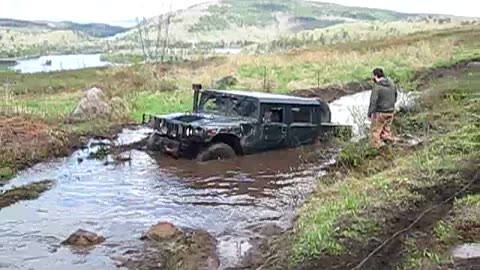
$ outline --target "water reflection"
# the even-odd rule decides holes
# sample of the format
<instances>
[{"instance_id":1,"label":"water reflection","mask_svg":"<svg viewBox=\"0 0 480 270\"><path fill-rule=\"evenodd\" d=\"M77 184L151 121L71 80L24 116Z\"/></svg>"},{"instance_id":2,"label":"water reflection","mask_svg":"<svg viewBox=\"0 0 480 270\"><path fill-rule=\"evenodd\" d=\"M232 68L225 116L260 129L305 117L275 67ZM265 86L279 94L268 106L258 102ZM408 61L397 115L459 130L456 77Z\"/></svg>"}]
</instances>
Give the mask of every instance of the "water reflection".
<instances>
[{"instance_id":1,"label":"water reflection","mask_svg":"<svg viewBox=\"0 0 480 270\"><path fill-rule=\"evenodd\" d=\"M75 55L52 55L42 56L38 58L35 58L23 60L19 60L15 66L8 68L10 69L18 71L22 73L29 73L46 72L66 70L70 70L86 68L93 67L101 67L111 65L110 63L101 60L100 54L77 54Z\"/></svg>"}]
</instances>

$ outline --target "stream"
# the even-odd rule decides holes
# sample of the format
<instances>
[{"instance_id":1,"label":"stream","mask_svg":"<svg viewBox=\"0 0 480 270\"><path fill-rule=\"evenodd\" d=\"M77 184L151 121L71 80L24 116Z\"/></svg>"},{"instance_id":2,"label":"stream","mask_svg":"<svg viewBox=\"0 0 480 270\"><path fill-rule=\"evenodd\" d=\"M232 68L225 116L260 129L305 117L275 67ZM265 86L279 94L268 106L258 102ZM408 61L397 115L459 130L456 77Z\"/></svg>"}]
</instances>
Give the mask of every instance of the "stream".
<instances>
[{"instance_id":1,"label":"stream","mask_svg":"<svg viewBox=\"0 0 480 270\"><path fill-rule=\"evenodd\" d=\"M324 173L323 169L335 161L336 149L326 151L320 146L275 151L202 164L187 160L177 160L162 156L152 156L145 152L135 150L128 153L131 157L131 162L106 165L104 161L85 158L98 147L93 146L74 153L70 156L39 164L18 174L4 189L48 179L56 180L54 187L33 201L24 201L0 210L0 269L71 270L104 269L117 269L113 258L121 256L129 249L141 246L140 236L151 226L161 221L167 221L181 227L204 229L217 238L221 269L236 266L251 246L252 227L273 224L284 229L290 226L300 207L315 187L316 180ZM336 100L331 104L333 121L342 124L353 125L356 137L363 136L356 114L366 114L370 92L363 92ZM85 253L79 253L59 244L78 228L95 232L106 237L106 241ZM118 137L117 144L129 144L145 138L152 131L147 128L140 127L135 129L125 129Z\"/></svg>"}]
</instances>

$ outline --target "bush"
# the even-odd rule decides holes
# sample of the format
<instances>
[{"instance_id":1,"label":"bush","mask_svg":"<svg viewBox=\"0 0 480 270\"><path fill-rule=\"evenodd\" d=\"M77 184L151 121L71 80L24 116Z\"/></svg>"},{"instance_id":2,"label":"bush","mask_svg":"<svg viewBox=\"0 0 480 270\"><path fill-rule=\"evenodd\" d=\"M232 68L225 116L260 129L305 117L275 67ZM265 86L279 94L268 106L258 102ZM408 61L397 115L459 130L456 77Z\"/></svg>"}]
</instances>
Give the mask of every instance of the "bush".
<instances>
[{"instance_id":1,"label":"bush","mask_svg":"<svg viewBox=\"0 0 480 270\"><path fill-rule=\"evenodd\" d=\"M358 142L350 142L346 143L342 149L339 154L338 163L343 166L347 168L356 168L362 165L367 160L378 155L379 154L377 149L371 146L371 144L366 140L362 140Z\"/></svg>"},{"instance_id":2,"label":"bush","mask_svg":"<svg viewBox=\"0 0 480 270\"><path fill-rule=\"evenodd\" d=\"M167 91L174 91L179 89L179 87L175 81L167 79L161 79L163 80L159 80L156 84L156 86L155 90L158 91L162 92Z\"/></svg>"}]
</instances>

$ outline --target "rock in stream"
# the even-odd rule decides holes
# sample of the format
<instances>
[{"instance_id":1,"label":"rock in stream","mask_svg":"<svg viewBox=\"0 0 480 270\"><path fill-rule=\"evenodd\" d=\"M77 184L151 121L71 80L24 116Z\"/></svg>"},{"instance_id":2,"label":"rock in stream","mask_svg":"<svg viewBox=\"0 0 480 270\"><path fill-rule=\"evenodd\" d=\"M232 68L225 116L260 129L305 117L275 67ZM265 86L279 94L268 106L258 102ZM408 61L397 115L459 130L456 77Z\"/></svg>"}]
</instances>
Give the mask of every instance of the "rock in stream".
<instances>
[{"instance_id":1,"label":"rock in stream","mask_svg":"<svg viewBox=\"0 0 480 270\"><path fill-rule=\"evenodd\" d=\"M207 232L203 230L185 229L179 228L168 222L160 222L149 229L140 239L144 241L144 246L142 250L133 250L126 253L127 258L122 258L119 265L130 269L160 269L193 270L217 270L220 264L216 249L217 244L217 240Z\"/></svg>"},{"instance_id":2,"label":"rock in stream","mask_svg":"<svg viewBox=\"0 0 480 270\"><path fill-rule=\"evenodd\" d=\"M77 247L87 247L99 244L105 241L105 238L94 233L81 229L79 229L71 235L64 241L61 243L64 245L69 245Z\"/></svg>"}]
</instances>

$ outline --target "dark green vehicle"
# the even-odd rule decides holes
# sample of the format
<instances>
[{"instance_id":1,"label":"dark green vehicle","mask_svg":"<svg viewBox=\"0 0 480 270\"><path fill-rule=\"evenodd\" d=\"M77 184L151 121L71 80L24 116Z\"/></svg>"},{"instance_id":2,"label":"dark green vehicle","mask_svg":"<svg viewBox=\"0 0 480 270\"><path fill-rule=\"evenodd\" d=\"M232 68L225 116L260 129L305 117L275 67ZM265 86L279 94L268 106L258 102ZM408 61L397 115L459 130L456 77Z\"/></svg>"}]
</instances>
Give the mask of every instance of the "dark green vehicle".
<instances>
[{"instance_id":1,"label":"dark green vehicle","mask_svg":"<svg viewBox=\"0 0 480 270\"><path fill-rule=\"evenodd\" d=\"M150 116L148 121L155 131L149 138L148 149L154 151L160 151L169 155L202 161L230 158L237 155L244 155L281 148L292 147L314 143L321 137L332 130L331 119L331 114L328 104L318 99L296 97L292 96L249 91L201 90L201 85L193 85L194 94L193 111L188 113L177 113L156 116L144 115L144 124L146 120L146 116Z\"/></svg>"}]
</instances>

